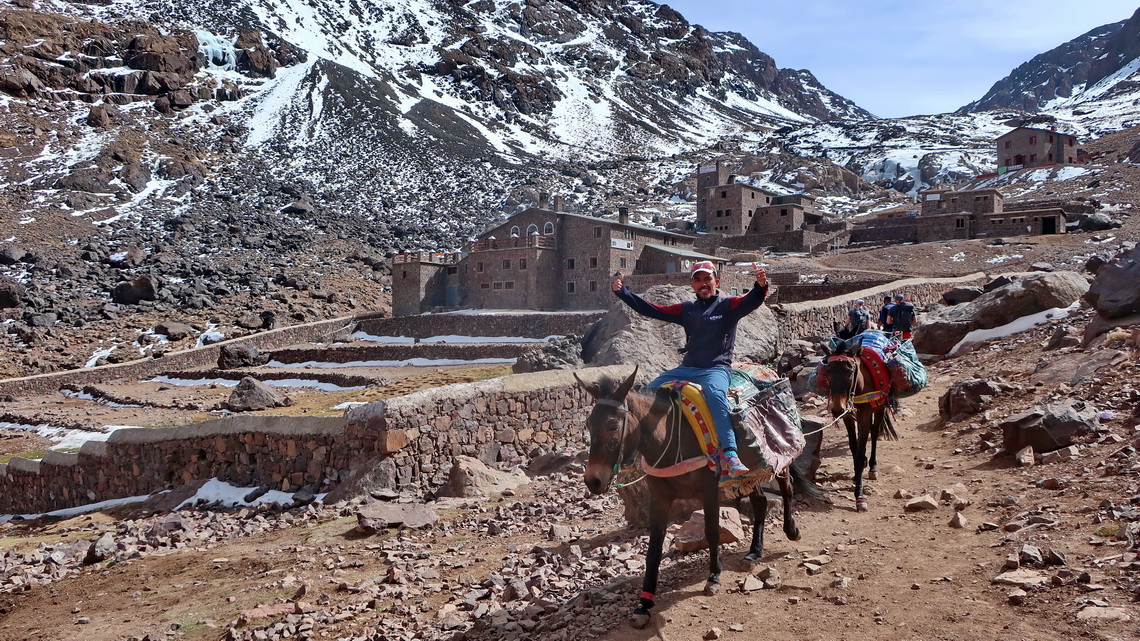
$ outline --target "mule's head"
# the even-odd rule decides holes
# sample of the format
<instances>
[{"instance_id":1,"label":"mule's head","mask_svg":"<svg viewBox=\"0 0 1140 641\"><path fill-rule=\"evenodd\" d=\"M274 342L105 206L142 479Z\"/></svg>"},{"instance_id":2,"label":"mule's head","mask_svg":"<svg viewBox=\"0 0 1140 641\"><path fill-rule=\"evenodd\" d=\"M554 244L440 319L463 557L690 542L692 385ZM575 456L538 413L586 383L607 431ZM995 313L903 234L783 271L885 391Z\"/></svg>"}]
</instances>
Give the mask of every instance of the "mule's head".
<instances>
[{"instance_id":1,"label":"mule's head","mask_svg":"<svg viewBox=\"0 0 1140 641\"><path fill-rule=\"evenodd\" d=\"M637 372L636 366L628 378L619 383L607 377L603 377L596 383L587 384L574 375L579 384L595 399L595 405L587 418L586 425L590 439L590 449L584 477L587 488L594 494L600 494L607 489L623 459L631 455L635 447L632 441L637 429L636 420L630 416L626 399L634 383Z\"/></svg>"},{"instance_id":2,"label":"mule's head","mask_svg":"<svg viewBox=\"0 0 1140 641\"><path fill-rule=\"evenodd\" d=\"M833 348L827 342L821 343L826 359L826 367L830 388L829 410L836 416L843 412L848 404L848 399L855 396L859 373L859 353L862 347L857 341L841 340Z\"/></svg>"}]
</instances>

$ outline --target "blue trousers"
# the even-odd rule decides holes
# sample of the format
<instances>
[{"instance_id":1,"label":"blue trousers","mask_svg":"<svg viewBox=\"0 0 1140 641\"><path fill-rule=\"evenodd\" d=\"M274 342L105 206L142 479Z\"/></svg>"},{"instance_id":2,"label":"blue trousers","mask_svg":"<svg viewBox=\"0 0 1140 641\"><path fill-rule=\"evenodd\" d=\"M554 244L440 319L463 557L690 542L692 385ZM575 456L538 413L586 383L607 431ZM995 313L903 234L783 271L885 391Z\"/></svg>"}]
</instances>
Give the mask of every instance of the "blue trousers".
<instances>
[{"instance_id":1,"label":"blue trousers","mask_svg":"<svg viewBox=\"0 0 1140 641\"><path fill-rule=\"evenodd\" d=\"M730 410L726 395L731 383L731 373L728 367L721 366L709 368L700 368L685 366L678 366L662 373L645 387L650 388L657 388L669 382L681 380L689 381L699 384L703 390L703 395L713 419L721 450L736 450L736 440L730 417Z\"/></svg>"}]
</instances>

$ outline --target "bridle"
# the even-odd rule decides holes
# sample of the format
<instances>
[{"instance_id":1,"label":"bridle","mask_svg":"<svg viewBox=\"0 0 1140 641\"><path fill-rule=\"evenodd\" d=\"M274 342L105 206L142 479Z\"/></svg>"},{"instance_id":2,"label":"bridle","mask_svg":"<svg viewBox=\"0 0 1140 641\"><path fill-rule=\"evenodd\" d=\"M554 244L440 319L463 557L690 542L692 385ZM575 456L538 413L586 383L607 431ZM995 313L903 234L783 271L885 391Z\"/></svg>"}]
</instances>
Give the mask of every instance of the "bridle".
<instances>
[{"instance_id":1,"label":"bridle","mask_svg":"<svg viewBox=\"0 0 1140 641\"><path fill-rule=\"evenodd\" d=\"M595 405L601 405L615 408L615 410L620 411L622 416L622 423L621 434L619 438L618 456L613 465L613 472L615 475L621 471L621 464L624 460L624 449L628 430L629 414L629 410L626 403L606 398L600 398L595 400Z\"/></svg>"},{"instance_id":2,"label":"bridle","mask_svg":"<svg viewBox=\"0 0 1140 641\"><path fill-rule=\"evenodd\" d=\"M626 403L607 398L595 399L595 405L602 405L614 408L622 413L622 427L619 442L618 455L611 470L615 476L623 470L624 450L628 433L629 409ZM668 452L675 436L677 440L675 448L677 452L675 457L680 461L680 431L681 415L671 400L668 414L672 416L672 425L666 427L667 436L660 455L651 467L658 468ZM644 474L632 482L615 484L619 489L633 485L647 478L650 474Z\"/></svg>"}]
</instances>

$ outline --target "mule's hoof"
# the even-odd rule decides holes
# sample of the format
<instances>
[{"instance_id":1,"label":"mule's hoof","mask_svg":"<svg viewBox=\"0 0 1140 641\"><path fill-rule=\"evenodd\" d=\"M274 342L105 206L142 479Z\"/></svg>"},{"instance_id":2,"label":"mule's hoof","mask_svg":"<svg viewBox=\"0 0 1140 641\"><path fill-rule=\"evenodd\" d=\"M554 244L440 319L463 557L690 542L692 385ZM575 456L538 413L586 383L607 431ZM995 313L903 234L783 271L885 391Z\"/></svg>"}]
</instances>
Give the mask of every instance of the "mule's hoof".
<instances>
[{"instance_id":1,"label":"mule's hoof","mask_svg":"<svg viewBox=\"0 0 1140 641\"><path fill-rule=\"evenodd\" d=\"M867 479L870 480L877 480L877 471L873 469L872 469L868 471L867 475Z\"/></svg>"},{"instance_id":2,"label":"mule's hoof","mask_svg":"<svg viewBox=\"0 0 1140 641\"><path fill-rule=\"evenodd\" d=\"M751 552L744 556L744 560L749 563L755 563L759 561L762 556L762 552Z\"/></svg>"},{"instance_id":3,"label":"mule's hoof","mask_svg":"<svg viewBox=\"0 0 1140 641\"><path fill-rule=\"evenodd\" d=\"M721 588L721 584L718 582L708 581L705 586L704 591L705 596L714 596L720 593Z\"/></svg>"},{"instance_id":4,"label":"mule's hoof","mask_svg":"<svg viewBox=\"0 0 1140 641\"><path fill-rule=\"evenodd\" d=\"M856 508L858 512L869 512L869 507L867 499L863 498L856 499Z\"/></svg>"},{"instance_id":5,"label":"mule's hoof","mask_svg":"<svg viewBox=\"0 0 1140 641\"><path fill-rule=\"evenodd\" d=\"M638 629L642 629L646 627L651 618L651 614L648 612L636 612L631 616L630 623L631 627Z\"/></svg>"},{"instance_id":6,"label":"mule's hoof","mask_svg":"<svg viewBox=\"0 0 1140 641\"><path fill-rule=\"evenodd\" d=\"M801 536L800 531L797 526L790 531L785 531L788 539L792 541L796 541L800 540Z\"/></svg>"}]
</instances>

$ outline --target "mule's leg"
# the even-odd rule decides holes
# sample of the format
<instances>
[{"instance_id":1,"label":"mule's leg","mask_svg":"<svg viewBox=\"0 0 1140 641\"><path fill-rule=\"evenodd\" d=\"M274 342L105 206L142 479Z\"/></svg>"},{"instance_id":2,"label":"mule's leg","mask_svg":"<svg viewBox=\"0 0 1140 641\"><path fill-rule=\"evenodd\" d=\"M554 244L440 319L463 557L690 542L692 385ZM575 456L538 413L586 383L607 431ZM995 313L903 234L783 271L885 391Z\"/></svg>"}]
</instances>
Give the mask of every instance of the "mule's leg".
<instances>
[{"instance_id":1,"label":"mule's leg","mask_svg":"<svg viewBox=\"0 0 1140 641\"><path fill-rule=\"evenodd\" d=\"M853 470L854 492L856 503L857 511L867 511L866 500L863 496L862 478L862 474L864 462L863 457L865 450L860 449L859 440L856 429L855 420L848 415L843 418L847 430L849 445L853 460Z\"/></svg>"},{"instance_id":2,"label":"mule's leg","mask_svg":"<svg viewBox=\"0 0 1140 641\"><path fill-rule=\"evenodd\" d=\"M755 563L763 557L764 537L764 529L768 508L768 500L758 483L749 496L753 514L753 530L751 544L748 552L744 558L748 563Z\"/></svg>"},{"instance_id":3,"label":"mule's leg","mask_svg":"<svg viewBox=\"0 0 1140 641\"><path fill-rule=\"evenodd\" d=\"M869 507L864 494L863 479L863 474L864 468L867 462L867 448L870 429L866 422L869 417L865 414L859 416L859 427L857 443L857 448L858 452L856 470L855 483L856 505L857 511L862 512L868 511Z\"/></svg>"},{"instance_id":4,"label":"mule's leg","mask_svg":"<svg viewBox=\"0 0 1140 641\"><path fill-rule=\"evenodd\" d=\"M785 470L784 474L777 476L783 502L783 530L789 540L796 541L800 540L800 533L794 519L792 506L793 496L793 489L789 471Z\"/></svg>"},{"instance_id":5,"label":"mule's leg","mask_svg":"<svg viewBox=\"0 0 1140 641\"><path fill-rule=\"evenodd\" d=\"M655 604L657 584L663 544L668 517L672 502L672 497L658 498L666 492L651 492L652 497L649 508L649 530L650 534L646 558L646 570L638 605L634 610L631 622L632 626L639 629L644 628L650 620L650 611Z\"/></svg>"},{"instance_id":6,"label":"mule's leg","mask_svg":"<svg viewBox=\"0 0 1140 641\"><path fill-rule=\"evenodd\" d=\"M870 441L871 445L867 478L869 480L877 480L877 443L879 439L881 426L886 414L886 409L882 408L874 412L872 416L872 424L870 432Z\"/></svg>"},{"instance_id":7,"label":"mule's leg","mask_svg":"<svg viewBox=\"0 0 1140 641\"><path fill-rule=\"evenodd\" d=\"M710 476L709 481L703 485L702 500L705 516L705 532L709 547L709 577L704 590L705 594L711 596L718 593L720 588L720 576L721 568L719 560L719 543L720 535L719 516L720 512L719 491L717 480L715 476Z\"/></svg>"}]
</instances>

